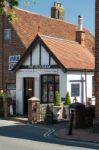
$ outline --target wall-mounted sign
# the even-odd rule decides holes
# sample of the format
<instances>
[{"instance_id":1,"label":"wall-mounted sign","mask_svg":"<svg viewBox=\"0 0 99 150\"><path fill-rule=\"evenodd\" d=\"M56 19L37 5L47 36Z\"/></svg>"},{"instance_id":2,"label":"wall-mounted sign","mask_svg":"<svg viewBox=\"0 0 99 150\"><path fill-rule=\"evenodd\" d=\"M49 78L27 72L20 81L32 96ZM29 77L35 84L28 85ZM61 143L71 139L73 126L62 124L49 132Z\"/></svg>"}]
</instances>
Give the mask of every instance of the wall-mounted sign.
<instances>
[{"instance_id":1,"label":"wall-mounted sign","mask_svg":"<svg viewBox=\"0 0 99 150\"><path fill-rule=\"evenodd\" d=\"M48 69L59 68L59 66L57 65L39 65L27 66L23 65L25 66L21 66L20 69L31 69L29 68L34 69Z\"/></svg>"},{"instance_id":2,"label":"wall-mounted sign","mask_svg":"<svg viewBox=\"0 0 99 150\"><path fill-rule=\"evenodd\" d=\"M20 55L11 55L13 56L9 56L9 65L8 70L12 70L16 64L20 59Z\"/></svg>"},{"instance_id":3,"label":"wall-mounted sign","mask_svg":"<svg viewBox=\"0 0 99 150\"><path fill-rule=\"evenodd\" d=\"M9 63L9 67L8 70L11 70L15 67L16 63Z\"/></svg>"},{"instance_id":4,"label":"wall-mounted sign","mask_svg":"<svg viewBox=\"0 0 99 150\"><path fill-rule=\"evenodd\" d=\"M15 63L19 61L20 59L20 55L11 55L13 56L9 56L9 63Z\"/></svg>"}]
</instances>

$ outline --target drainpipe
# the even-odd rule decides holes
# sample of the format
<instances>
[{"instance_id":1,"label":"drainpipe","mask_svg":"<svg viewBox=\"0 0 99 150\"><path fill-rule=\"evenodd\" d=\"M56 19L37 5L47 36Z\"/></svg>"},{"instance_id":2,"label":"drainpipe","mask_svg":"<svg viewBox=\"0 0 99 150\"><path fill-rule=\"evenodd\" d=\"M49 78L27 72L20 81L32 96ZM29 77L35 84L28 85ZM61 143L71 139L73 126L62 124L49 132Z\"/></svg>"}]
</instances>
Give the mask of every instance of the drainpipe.
<instances>
[{"instance_id":1,"label":"drainpipe","mask_svg":"<svg viewBox=\"0 0 99 150\"><path fill-rule=\"evenodd\" d=\"M87 78L86 69L85 71L85 93L86 103L87 105Z\"/></svg>"},{"instance_id":2,"label":"drainpipe","mask_svg":"<svg viewBox=\"0 0 99 150\"><path fill-rule=\"evenodd\" d=\"M4 22L5 16L6 15L2 14L2 88L4 91Z\"/></svg>"}]
</instances>

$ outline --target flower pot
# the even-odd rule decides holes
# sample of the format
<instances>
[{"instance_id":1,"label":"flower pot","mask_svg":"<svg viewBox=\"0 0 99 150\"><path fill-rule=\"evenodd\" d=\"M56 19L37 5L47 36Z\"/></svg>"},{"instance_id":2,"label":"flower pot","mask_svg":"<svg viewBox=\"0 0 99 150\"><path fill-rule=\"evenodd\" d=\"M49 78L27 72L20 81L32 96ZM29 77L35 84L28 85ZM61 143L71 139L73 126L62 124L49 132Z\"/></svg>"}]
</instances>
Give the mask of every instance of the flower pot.
<instances>
[{"instance_id":1,"label":"flower pot","mask_svg":"<svg viewBox=\"0 0 99 150\"><path fill-rule=\"evenodd\" d=\"M64 118L68 120L70 119L69 106L70 105L64 105L64 109L63 107L64 111Z\"/></svg>"},{"instance_id":2,"label":"flower pot","mask_svg":"<svg viewBox=\"0 0 99 150\"><path fill-rule=\"evenodd\" d=\"M62 119L62 106L53 106L53 119L54 121L58 121Z\"/></svg>"}]
</instances>

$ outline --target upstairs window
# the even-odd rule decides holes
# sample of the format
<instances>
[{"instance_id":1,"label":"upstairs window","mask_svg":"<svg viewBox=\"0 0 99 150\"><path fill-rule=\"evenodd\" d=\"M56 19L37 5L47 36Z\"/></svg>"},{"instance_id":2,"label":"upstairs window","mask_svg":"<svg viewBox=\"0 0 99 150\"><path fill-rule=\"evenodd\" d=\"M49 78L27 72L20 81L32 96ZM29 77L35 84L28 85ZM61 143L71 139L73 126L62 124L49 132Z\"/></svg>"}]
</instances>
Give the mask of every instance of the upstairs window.
<instances>
[{"instance_id":1,"label":"upstairs window","mask_svg":"<svg viewBox=\"0 0 99 150\"><path fill-rule=\"evenodd\" d=\"M4 32L4 40L7 41L11 40L11 29L5 29Z\"/></svg>"}]
</instances>

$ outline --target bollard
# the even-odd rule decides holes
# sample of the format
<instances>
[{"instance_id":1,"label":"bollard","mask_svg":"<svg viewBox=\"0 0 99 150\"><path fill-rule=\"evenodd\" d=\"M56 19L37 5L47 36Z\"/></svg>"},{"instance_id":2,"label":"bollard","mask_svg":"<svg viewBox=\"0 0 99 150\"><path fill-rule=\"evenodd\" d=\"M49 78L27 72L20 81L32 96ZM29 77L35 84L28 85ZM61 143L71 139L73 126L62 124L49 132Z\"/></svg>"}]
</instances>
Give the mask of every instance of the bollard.
<instances>
[{"instance_id":1,"label":"bollard","mask_svg":"<svg viewBox=\"0 0 99 150\"><path fill-rule=\"evenodd\" d=\"M73 124L74 116L74 110L71 110L70 123L68 134L68 135L72 135Z\"/></svg>"}]
</instances>

